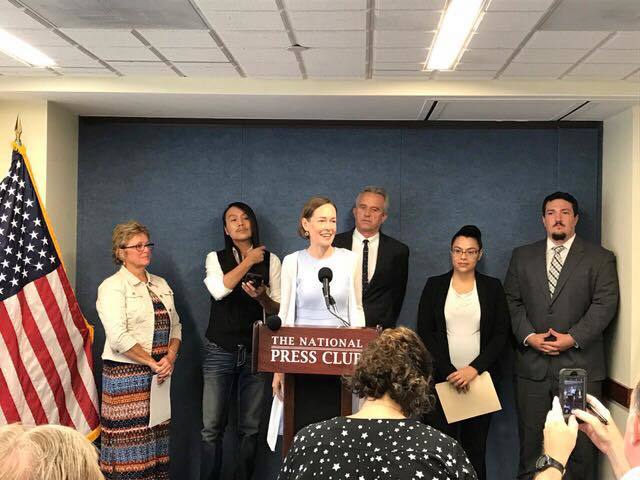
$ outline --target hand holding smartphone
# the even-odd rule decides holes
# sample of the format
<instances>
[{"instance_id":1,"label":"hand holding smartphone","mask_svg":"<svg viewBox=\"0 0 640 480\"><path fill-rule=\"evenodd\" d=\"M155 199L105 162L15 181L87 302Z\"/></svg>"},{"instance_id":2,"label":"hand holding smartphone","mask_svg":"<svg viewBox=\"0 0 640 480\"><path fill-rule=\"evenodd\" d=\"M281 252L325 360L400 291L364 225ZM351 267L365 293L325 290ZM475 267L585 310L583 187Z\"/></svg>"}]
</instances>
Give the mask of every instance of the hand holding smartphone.
<instances>
[{"instance_id":1,"label":"hand holding smartphone","mask_svg":"<svg viewBox=\"0 0 640 480\"><path fill-rule=\"evenodd\" d=\"M587 378L587 374L586 370L578 368L565 368L560 370L559 375L559 397L562 410L565 419L569 417L574 409L578 409L586 411L587 407L586 397L587 393L586 388Z\"/></svg>"}]
</instances>

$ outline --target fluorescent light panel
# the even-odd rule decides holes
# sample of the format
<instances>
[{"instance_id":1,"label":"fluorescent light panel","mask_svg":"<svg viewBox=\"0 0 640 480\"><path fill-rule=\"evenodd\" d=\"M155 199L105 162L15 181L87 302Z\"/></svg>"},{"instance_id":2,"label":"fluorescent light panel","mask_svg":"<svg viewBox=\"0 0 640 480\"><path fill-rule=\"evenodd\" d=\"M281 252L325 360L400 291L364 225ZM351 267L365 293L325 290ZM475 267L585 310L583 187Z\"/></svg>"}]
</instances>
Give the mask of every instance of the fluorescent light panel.
<instances>
[{"instance_id":1,"label":"fluorescent light panel","mask_svg":"<svg viewBox=\"0 0 640 480\"><path fill-rule=\"evenodd\" d=\"M484 3L484 0L451 0L448 7L441 25L439 29L432 49L427 62L426 70L451 70L459 56L461 51L464 46L467 39L477 20L479 14Z\"/></svg>"},{"instance_id":2,"label":"fluorescent light panel","mask_svg":"<svg viewBox=\"0 0 640 480\"><path fill-rule=\"evenodd\" d=\"M50 67L55 65L55 61L53 60L37 49L6 31L0 29L0 50L15 59L34 67Z\"/></svg>"}]
</instances>

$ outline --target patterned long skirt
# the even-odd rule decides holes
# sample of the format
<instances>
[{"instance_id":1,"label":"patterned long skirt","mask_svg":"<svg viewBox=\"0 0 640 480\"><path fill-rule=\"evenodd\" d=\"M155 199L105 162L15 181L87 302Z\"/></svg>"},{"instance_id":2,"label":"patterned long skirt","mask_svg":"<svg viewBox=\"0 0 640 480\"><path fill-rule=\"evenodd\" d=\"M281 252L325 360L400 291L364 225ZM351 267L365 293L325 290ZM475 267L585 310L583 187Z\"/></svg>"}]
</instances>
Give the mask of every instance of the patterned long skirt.
<instances>
[{"instance_id":1,"label":"patterned long skirt","mask_svg":"<svg viewBox=\"0 0 640 480\"><path fill-rule=\"evenodd\" d=\"M152 372L149 366L105 360L103 364L103 384L101 418L101 442L100 465L107 480L169 480L169 420L149 429L150 391ZM155 325L152 355L156 361L167 353L169 334L169 317L163 305L155 295L151 294L155 312Z\"/></svg>"}]
</instances>

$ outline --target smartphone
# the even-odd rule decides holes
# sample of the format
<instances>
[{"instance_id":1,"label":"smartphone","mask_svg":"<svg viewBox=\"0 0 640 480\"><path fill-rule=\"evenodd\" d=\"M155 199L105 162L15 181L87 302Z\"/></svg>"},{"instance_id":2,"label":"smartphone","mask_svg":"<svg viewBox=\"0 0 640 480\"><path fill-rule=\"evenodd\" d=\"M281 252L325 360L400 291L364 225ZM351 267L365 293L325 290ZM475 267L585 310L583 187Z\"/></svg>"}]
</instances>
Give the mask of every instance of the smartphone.
<instances>
[{"instance_id":1,"label":"smartphone","mask_svg":"<svg viewBox=\"0 0 640 480\"><path fill-rule=\"evenodd\" d=\"M563 413L567 417L571 414L572 410L577 409L586 410L586 394L587 374L586 370L578 368L562 368L559 373L559 398Z\"/></svg>"},{"instance_id":2,"label":"smartphone","mask_svg":"<svg viewBox=\"0 0 640 480\"><path fill-rule=\"evenodd\" d=\"M247 272L243 278L243 282L250 283L252 284L254 288L258 288L259 287L263 284L263 276L260 274L251 272Z\"/></svg>"}]
</instances>

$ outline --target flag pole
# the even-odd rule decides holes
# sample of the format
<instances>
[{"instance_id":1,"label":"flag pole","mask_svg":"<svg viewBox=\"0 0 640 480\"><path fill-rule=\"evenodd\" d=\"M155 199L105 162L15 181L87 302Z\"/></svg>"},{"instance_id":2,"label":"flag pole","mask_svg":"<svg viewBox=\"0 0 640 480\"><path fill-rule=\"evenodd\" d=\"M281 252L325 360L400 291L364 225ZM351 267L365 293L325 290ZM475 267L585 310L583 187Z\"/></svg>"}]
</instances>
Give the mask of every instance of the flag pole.
<instances>
[{"instance_id":1,"label":"flag pole","mask_svg":"<svg viewBox=\"0 0 640 480\"><path fill-rule=\"evenodd\" d=\"M22 146L21 137L22 131L22 127L19 115L17 115L16 122L14 130L15 134L15 142L18 146Z\"/></svg>"}]
</instances>

